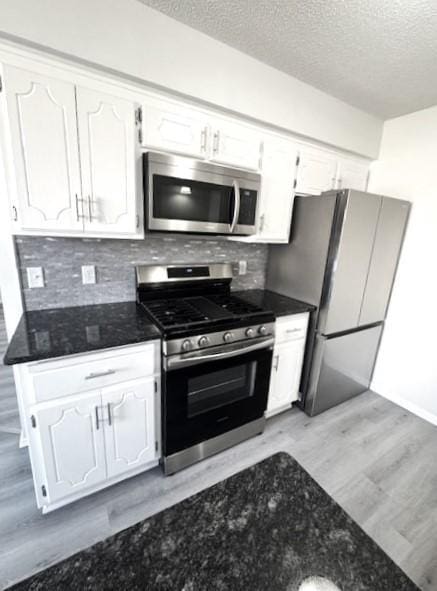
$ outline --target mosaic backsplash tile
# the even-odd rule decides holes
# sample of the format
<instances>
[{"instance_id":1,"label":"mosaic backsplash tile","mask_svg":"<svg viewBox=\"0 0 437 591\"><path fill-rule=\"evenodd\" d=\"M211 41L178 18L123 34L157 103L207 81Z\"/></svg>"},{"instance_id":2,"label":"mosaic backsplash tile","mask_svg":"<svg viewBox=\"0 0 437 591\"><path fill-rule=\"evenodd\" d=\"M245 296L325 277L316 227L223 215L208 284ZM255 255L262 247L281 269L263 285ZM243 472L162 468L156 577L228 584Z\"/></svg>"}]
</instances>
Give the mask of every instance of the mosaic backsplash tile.
<instances>
[{"instance_id":1,"label":"mosaic backsplash tile","mask_svg":"<svg viewBox=\"0 0 437 591\"><path fill-rule=\"evenodd\" d=\"M268 249L266 245L250 244L218 238L196 238L176 235L162 236L154 235L142 240L102 239L83 239L79 238L16 236L16 243L25 307L30 310L135 300L135 278L134 267L139 264L164 264L220 262L229 262L236 263L241 260L247 261L247 274L235 276L232 283L232 289L264 288ZM26 267L41 266L44 270L45 287L28 289ZM81 265L96 265L97 283L92 285L82 285Z\"/></svg>"}]
</instances>

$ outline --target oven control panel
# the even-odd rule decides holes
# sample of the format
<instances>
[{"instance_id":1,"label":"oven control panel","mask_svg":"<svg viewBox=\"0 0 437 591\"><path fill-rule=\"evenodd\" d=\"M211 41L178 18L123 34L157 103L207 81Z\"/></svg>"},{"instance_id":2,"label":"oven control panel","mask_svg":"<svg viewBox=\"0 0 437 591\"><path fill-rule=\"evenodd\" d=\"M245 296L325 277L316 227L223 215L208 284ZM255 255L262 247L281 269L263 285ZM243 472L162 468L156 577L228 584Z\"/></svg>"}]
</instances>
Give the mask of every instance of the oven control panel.
<instances>
[{"instance_id":1,"label":"oven control panel","mask_svg":"<svg viewBox=\"0 0 437 591\"><path fill-rule=\"evenodd\" d=\"M225 331L219 331L202 335L197 335L180 339L173 339L163 342L163 349L164 355L182 354L211 347L222 346L238 342L247 341L254 339L260 339L264 337L273 336L275 324L273 322L264 324L243 327Z\"/></svg>"}]
</instances>

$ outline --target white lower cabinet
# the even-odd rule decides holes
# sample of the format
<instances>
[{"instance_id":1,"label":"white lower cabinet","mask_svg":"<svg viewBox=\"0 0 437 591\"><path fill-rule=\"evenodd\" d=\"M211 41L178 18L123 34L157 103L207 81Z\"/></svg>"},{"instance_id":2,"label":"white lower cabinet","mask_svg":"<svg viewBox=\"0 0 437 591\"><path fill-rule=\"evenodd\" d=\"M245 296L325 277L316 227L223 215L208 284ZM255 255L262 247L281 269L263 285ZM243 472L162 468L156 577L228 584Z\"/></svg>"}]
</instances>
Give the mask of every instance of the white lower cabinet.
<instances>
[{"instance_id":1,"label":"white lower cabinet","mask_svg":"<svg viewBox=\"0 0 437 591\"><path fill-rule=\"evenodd\" d=\"M158 464L160 445L160 412L159 341L153 348L149 344L132 348L132 357L140 352L153 358L149 360L145 359L145 367L153 368L153 373L137 379L115 383L77 394L57 397L45 402L38 402L32 376L35 363L23 368L24 382L28 385L24 389L24 407L28 421L29 447L38 506L47 512ZM72 375L77 372L77 359L90 357L97 366L91 374L98 381L101 374L105 373L100 368L98 354L93 353L64 360L65 368L62 379L69 380L65 372L70 367ZM46 374L50 376L50 366L54 365L53 380L58 381L59 359L44 364ZM128 348L120 348L123 364L129 363ZM116 354L115 348L112 352L113 359ZM110 377L116 381L114 372ZM106 358L108 353L101 352Z\"/></svg>"},{"instance_id":2,"label":"white lower cabinet","mask_svg":"<svg viewBox=\"0 0 437 591\"><path fill-rule=\"evenodd\" d=\"M273 354L268 403L266 417L271 416L289 408L299 397L299 387L304 356L308 318L308 313L278 318L277 323L275 344Z\"/></svg>"},{"instance_id":3,"label":"white lower cabinet","mask_svg":"<svg viewBox=\"0 0 437 591\"><path fill-rule=\"evenodd\" d=\"M102 391L102 397L103 409L106 409L107 417L105 424L105 439L108 477L115 476L153 461L156 456L156 434L154 410L155 379L139 380L120 386L109 387Z\"/></svg>"}]
</instances>

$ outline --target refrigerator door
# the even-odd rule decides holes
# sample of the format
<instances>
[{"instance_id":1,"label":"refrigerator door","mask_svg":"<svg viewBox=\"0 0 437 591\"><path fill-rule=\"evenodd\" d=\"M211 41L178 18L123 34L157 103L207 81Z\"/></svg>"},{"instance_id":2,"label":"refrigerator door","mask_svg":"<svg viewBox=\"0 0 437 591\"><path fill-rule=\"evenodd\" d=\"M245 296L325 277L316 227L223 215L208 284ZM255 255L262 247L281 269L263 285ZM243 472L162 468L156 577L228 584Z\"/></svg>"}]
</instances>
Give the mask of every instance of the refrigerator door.
<instances>
[{"instance_id":1,"label":"refrigerator door","mask_svg":"<svg viewBox=\"0 0 437 591\"><path fill-rule=\"evenodd\" d=\"M400 254L410 210L410 202L383 197L377 228L371 261L358 324L362 326L380 321L385 318Z\"/></svg>"},{"instance_id":2,"label":"refrigerator door","mask_svg":"<svg viewBox=\"0 0 437 591\"><path fill-rule=\"evenodd\" d=\"M338 200L336 221L334 226L325 277L325 282L320 311L318 327L318 332L324 334L331 334L352 329L358 326L362 304L373 248L379 214L382 200L380 196L362 192L349 190L341 193Z\"/></svg>"},{"instance_id":3,"label":"refrigerator door","mask_svg":"<svg viewBox=\"0 0 437 591\"><path fill-rule=\"evenodd\" d=\"M290 244L282 245L271 245L269 249L269 256L267 268L266 288L290 297L305 301L318 307L323 289L326 265L334 216L336 211L337 193L332 191L321 196L297 196L294 201L293 216L290 238Z\"/></svg>"},{"instance_id":4,"label":"refrigerator door","mask_svg":"<svg viewBox=\"0 0 437 591\"><path fill-rule=\"evenodd\" d=\"M309 387L305 401L305 412L311 416L318 414L365 391L369 388L381 336L383 324L349 332L332 338L317 334L310 376Z\"/></svg>"}]
</instances>

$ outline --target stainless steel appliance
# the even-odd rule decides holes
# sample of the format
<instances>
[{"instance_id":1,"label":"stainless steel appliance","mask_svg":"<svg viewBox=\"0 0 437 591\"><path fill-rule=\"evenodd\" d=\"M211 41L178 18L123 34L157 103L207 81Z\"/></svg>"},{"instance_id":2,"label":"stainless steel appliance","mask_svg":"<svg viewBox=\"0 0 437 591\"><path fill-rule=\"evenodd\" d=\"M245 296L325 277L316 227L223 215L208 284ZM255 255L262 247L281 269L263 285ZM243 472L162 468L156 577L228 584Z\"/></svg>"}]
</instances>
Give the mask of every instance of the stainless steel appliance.
<instances>
[{"instance_id":1,"label":"stainless steel appliance","mask_svg":"<svg viewBox=\"0 0 437 591\"><path fill-rule=\"evenodd\" d=\"M308 338L301 386L302 400L306 413L315 415L368 389L372 375L410 209L410 202L352 190L326 192L320 196L296 197L289 245L271 247L268 263L267 287L282 294L317 305L317 311L313 316Z\"/></svg>"},{"instance_id":2,"label":"stainless steel appliance","mask_svg":"<svg viewBox=\"0 0 437 591\"><path fill-rule=\"evenodd\" d=\"M227 264L203 265L143 266L137 268L137 299L163 334L162 359L162 421L163 465L165 473L169 474L263 431L265 422L264 414L267 404L274 337L274 315L231 294L232 265Z\"/></svg>"},{"instance_id":3,"label":"stainless steel appliance","mask_svg":"<svg viewBox=\"0 0 437 591\"><path fill-rule=\"evenodd\" d=\"M149 152L144 155L144 191L146 202L145 210L147 214L146 226L148 230L155 231L248 235L256 233L258 195L260 187L260 175L179 156Z\"/></svg>"}]
</instances>

